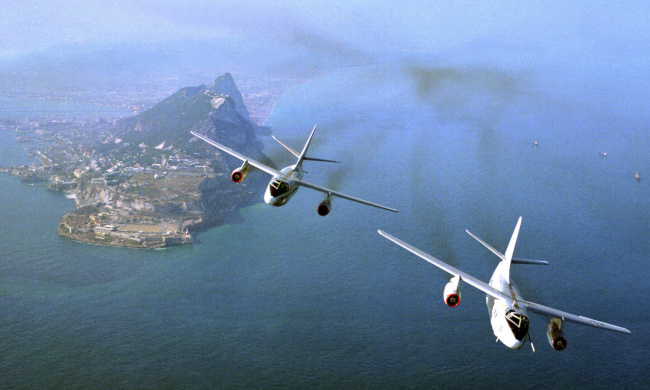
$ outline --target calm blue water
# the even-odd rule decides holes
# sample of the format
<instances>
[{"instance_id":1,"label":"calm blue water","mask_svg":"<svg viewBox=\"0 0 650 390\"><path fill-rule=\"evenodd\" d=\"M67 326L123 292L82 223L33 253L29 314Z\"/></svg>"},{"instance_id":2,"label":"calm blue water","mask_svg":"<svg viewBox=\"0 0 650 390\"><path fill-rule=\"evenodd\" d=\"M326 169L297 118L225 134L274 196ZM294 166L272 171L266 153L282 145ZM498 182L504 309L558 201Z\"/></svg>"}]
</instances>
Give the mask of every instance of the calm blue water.
<instances>
[{"instance_id":1,"label":"calm blue water","mask_svg":"<svg viewBox=\"0 0 650 390\"><path fill-rule=\"evenodd\" d=\"M609 85L593 85L586 98L579 94L583 84L562 78L565 87L559 92L544 79L560 76L544 74L521 79L504 72L471 70L479 76L434 82L430 68L425 80L400 66L350 69L315 80L287 93L268 120L279 138L299 148L316 122L318 126L311 155L342 160L341 165L306 162L307 179L401 210L398 215L336 199L327 218L315 214L322 195L303 189L285 206L276 210L261 203L242 212L244 222L204 231L195 246L153 251L88 246L56 237L56 226L62 214L72 209L74 204L63 196L20 184L15 177L0 174L0 206L3 228L0 237L0 388L17 388L478 388L641 388L650 385L647 358L650 351L648 303L650 188L648 117L632 106L593 110L595 100L618 99ZM567 323L568 348L559 354L546 343L546 318L534 315L531 332L538 353L511 350L494 341L482 294L464 285L461 306L450 310L441 300L447 275L382 238L375 232L379 227L486 281L498 260L463 232L466 227L503 251L519 215L524 216L516 256L551 260L549 267L519 266L512 272L527 299L630 328L632 337ZM0 133L0 165L23 164L30 161L11 136ZM284 151L269 141L267 151L280 165L292 162ZM632 176L636 170L649 177L637 183ZM608 151L608 158L599 158L598 151Z\"/></svg>"}]
</instances>

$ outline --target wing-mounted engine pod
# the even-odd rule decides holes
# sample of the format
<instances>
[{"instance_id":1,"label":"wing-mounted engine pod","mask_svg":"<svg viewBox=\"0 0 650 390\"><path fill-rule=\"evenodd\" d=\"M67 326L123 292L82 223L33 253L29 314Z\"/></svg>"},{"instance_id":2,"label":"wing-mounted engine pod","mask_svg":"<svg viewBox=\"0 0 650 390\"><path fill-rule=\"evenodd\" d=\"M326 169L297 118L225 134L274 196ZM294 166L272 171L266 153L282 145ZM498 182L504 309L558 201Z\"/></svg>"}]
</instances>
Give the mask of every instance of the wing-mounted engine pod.
<instances>
[{"instance_id":1,"label":"wing-mounted engine pod","mask_svg":"<svg viewBox=\"0 0 650 390\"><path fill-rule=\"evenodd\" d=\"M328 215L331 209L331 197L329 193L326 198L319 204L317 209L318 215L323 216L324 216Z\"/></svg>"},{"instance_id":2,"label":"wing-mounted engine pod","mask_svg":"<svg viewBox=\"0 0 650 390\"><path fill-rule=\"evenodd\" d=\"M565 349L567 345L567 342L564 336L563 331L563 320L556 318L551 318L547 328L547 337L550 345L557 351L561 351Z\"/></svg>"},{"instance_id":3,"label":"wing-mounted engine pod","mask_svg":"<svg viewBox=\"0 0 650 390\"><path fill-rule=\"evenodd\" d=\"M450 280L446 285L444 289L443 298L446 305L450 307L456 307L460 302L461 295L459 287L460 278L459 274Z\"/></svg>"},{"instance_id":4,"label":"wing-mounted engine pod","mask_svg":"<svg viewBox=\"0 0 650 390\"><path fill-rule=\"evenodd\" d=\"M236 183L243 181L246 177L248 173L249 169L249 165L248 160L245 160L241 167L238 168L233 171L231 175L231 180Z\"/></svg>"}]
</instances>

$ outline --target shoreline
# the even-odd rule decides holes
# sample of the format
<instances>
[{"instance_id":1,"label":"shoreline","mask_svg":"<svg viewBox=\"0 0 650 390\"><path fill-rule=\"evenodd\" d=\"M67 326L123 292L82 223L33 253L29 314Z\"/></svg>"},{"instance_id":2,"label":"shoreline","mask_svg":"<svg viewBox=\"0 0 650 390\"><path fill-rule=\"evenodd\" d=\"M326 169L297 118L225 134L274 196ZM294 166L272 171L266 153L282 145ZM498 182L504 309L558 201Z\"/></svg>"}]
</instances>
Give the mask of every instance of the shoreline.
<instances>
[{"instance_id":1,"label":"shoreline","mask_svg":"<svg viewBox=\"0 0 650 390\"><path fill-rule=\"evenodd\" d=\"M129 215L129 221L124 221L117 223L112 223L102 216L107 210L91 205L79 207L63 215L57 227L57 235L75 241L95 245L147 249L161 249L169 247L191 245L195 243L195 235L213 228L241 223L242 219L240 212L244 209L258 205L262 202L247 202L237 206L222 209L207 220L205 214L198 214L179 216L162 220L155 220L146 215Z\"/></svg>"},{"instance_id":2,"label":"shoreline","mask_svg":"<svg viewBox=\"0 0 650 390\"><path fill-rule=\"evenodd\" d=\"M0 170L18 177L22 184L39 184L75 202L75 209L63 215L57 227L57 234L74 241L98 245L138 248L159 248L192 244L194 240L192 234L209 228L226 224L243 208L253 205L259 201L258 180L250 180L235 187L229 178L230 167L211 150L198 154L184 132L181 141L168 144L138 140L123 143L122 134L134 126L140 130L157 128L157 123L148 112L155 114L164 109L179 115L185 114L183 104L205 102L206 94L192 95L185 92L195 89L211 91L213 87L184 87L172 95L181 101L164 99L136 115L126 118L112 118L92 122L88 119L60 119L50 118L0 120L0 129L16 133L33 133L38 145L29 151L41 164L7 167ZM273 111L277 102L289 86L302 81L291 79L268 83L244 82L246 104L240 102L244 108L249 107L242 124L228 130L225 136L237 138L246 135L245 143L261 154L259 137L269 135L270 131L264 124ZM239 115L236 101L229 99L230 104L199 110L190 118L197 123L211 123L223 115ZM233 90L235 98L240 93L229 73L217 77L214 88L220 88L227 98ZM109 153L100 148L98 152L89 148L104 144ZM25 139L22 135L13 137L21 146ZM128 121L137 118L137 124ZM101 134L93 138L88 134ZM88 129L101 131L90 133Z\"/></svg>"}]
</instances>

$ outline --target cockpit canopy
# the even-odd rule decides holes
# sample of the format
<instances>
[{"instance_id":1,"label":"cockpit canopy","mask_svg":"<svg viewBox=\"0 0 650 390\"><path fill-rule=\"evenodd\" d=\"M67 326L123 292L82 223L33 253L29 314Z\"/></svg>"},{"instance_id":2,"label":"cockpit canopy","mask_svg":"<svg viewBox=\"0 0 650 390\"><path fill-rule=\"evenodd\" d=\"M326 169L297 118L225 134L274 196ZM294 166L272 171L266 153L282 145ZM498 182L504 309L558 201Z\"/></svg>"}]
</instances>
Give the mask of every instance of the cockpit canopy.
<instances>
[{"instance_id":1,"label":"cockpit canopy","mask_svg":"<svg viewBox=\"0 0 650 390\"><path fill-rule=\"evenodd\" d=\"M271 196L276 197L282 196L290 190L290 188L289 184L285 182L278 179L274 179L271 183L269 187Z\"/></svg>"},{"instance_id":2,"label":"cockpit canopy","mask_svg":"<svg viewBox=\"0 0 650 390\"><path fill-rule=\"evenodd\" d=\"M506 311L506 319L514 335L517 340L521 341L525 338L528 333L529 325L529 318L525 315L521 313L517 312L513 309L509 309L511 310Z\"/></svg>"}]
</instances>

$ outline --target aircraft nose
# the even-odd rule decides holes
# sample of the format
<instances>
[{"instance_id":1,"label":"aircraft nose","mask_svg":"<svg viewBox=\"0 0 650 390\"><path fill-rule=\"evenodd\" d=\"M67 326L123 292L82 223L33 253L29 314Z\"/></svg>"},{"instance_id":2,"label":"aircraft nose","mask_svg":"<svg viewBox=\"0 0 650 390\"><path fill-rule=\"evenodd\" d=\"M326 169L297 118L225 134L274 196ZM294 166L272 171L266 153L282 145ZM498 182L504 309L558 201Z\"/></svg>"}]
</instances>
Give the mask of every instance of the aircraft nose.
<instances>
[{"instance_id":1,"label":"aircraft nose","mask_svg":"<svg viewBox=\"0 0 650 390\"><path fill-rule=\"evenodd\" d=\"M277 201L275 197L271 196L267 196L269 197L265 197L265 200L268 205L275 206Z\"/></svg>"},{"instance_id":2,"label":"aircraft nose","mask_svg":"<svg viewBox=\"0 0 650 390\"><path fill-rule=\"evenodd\" d=\"M523 346L524 342L522 341L516 340L511 347L513 349L519 349Z\"/></svg>"}]
</instances>

